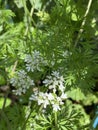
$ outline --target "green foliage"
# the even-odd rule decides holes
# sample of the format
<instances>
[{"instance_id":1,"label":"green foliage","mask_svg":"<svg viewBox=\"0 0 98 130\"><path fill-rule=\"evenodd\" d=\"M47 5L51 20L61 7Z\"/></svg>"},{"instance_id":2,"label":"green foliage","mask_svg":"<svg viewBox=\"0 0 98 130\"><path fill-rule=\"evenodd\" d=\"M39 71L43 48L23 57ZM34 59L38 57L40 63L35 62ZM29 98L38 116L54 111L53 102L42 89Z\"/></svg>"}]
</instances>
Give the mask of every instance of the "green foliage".
<instances>
[{"instance_id":1,"label":"green foliage","mask_svg":"<svg viewBox=\"0 0 98 130\"><path fill-rule=\"evenodd\" d=\"M22 129L22 126L25 120L25 113L24 112L25 112L25 107L22 106L21 105L14 104L13 107L12 106L6 107L4 111L7 117L7 118L9 121L8 123L9 123L10 127L11 130L19 130ZM6 119L5 118L3 118L3 116L1 116L2 118L1 117L0 124L3 124L0 127L1 130L5 129L6 130L9 129L8 127L9 127L9 126L5 125L6 124ZM2 120L2 118L5 120ZM4 123L3 123L4 122Z\"/></svg>"},{"instance_id":2,"label":"green foliage","mask_svg":"<svg viewBox=\"0 0 98 130\"><path fill-rule=\"evenodd\" d=\"M58 125L58 129L61 130L71 130L75 129L76 130L84 128L86 130L88 130L88 127L86 125L88 125L89 121L89 116L85 115L85 113L83 109L80 105L76 105L78 106L72 104L70 101L67 101L66 105L65 103L66 107L64 105L61 111L59 112L58 113L58 117L57 115L58 120L57 125ZM43 130L47 130L51 129L52 130L56 130L57 128L55 126L55 120L53 111L51 114L49 111L44 111L44 112L42 111L40 115L40 113L35 116L32 117L32 113L31 115L28 122L30 126L31 123L31 128L38 130L42 129ZM84 124L85 121L85 125Z\"/></svg>"},{"instance_id":3,"label":"green foliage","mask_svg":"<svg viewBox=\"0 0 98 130\"><path fill-rule=\"evenodd\" d=\"M98 21L97 17L98 0L92 2L90 7L87 6L90 1L72 0L20 0L6 1L0 0L0 42L0 86L5 84L9 85L9 92L4 92L0 91L0 94L2 97L0 100L0 108L5 104L2 103L3 99L3 95L6 97L6 101L7 103L3 109L3 110L0 109L0 124L0 130L39 130L88 130L93 116L92 111L88 115L84 109L86 107L90 105L98 103L98 89L93 92L98 76ZM51 76L52 72L56 72L56 78L59 80L58 72L60 72L62 78L63 76L65 85L61 85L61 87L64 86L64 94L66 90L68 99L61 102L62 104L61 108L55 113L50 104L46 109L45 109L43 105L34 101L30 101L31 105L29 104L29 100L30 96L35 94L37 91L38 93L42 92L48 94L52 93L56 99L56 95L60 101L60 96L63 91L59 91L60 83L63 84L63 79L58 85L53 76L53 80L57 90L54 95L54 90L49 88L52 83L45 86L44 81L48 79L47 76ZM23 92L22 95L15 95L12 90L17 91L18 87ZM16 74L20 72L26 73L26 76L21 73L19 73L23 75L17 77ZM9 106L8 97L10 97L13 102ZM30 81L34 81L34 85L30 84L31 88L29 86ZM14 81L14 85L10 82L13 77ZM17 99L17 104L13 97L13 96ZM28 77L30 78L27 85ZM29 91L25 92L25 89ZM26 59L27 55L29 58ZM53 102L51 104L54 105Z\"/></svg>"},{"instance_id":4,"label":"green foliage","mask_svg":"<svg viewBox=\"0 0 98 130\"><path fill-rule=\"evenodd\" d=\"M2 107L4 102L4 98L0 98L0 110ZM5 107L9 106L11 104L11 100L9 99L7 99L6 102Z\"/></svg>"}]
</instances>

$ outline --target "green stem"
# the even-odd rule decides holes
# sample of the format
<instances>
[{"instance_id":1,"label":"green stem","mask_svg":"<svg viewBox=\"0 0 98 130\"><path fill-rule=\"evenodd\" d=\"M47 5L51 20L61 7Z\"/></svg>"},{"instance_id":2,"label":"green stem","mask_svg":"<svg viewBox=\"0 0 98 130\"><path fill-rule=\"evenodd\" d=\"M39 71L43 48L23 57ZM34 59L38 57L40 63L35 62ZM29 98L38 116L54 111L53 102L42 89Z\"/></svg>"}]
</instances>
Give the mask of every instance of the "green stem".
<instances>
[{"instance_id":1,"label":"green stem","mask_svg":"<svg viewBox=\"0 0 98 130\"><path fill-rule=\"evenodd\" d=\"M58 130L59 130L58 127L58 121L57 116L57 112L54 112L55 124L55 129Z\"/></svg>"},{"instance_id":2,"label":"green stem","mask_svg":"<svg viewBox=\"0 0 98 130\"><path fill-rule=\"evenodd\" d=\"M10 122L8 118L7 117L7 116L3 110L2 111L1 109L0 114L1 119L2 119L6 122L7 128L7 130L12 130Z\"/></svg>"},{"instance_id":3,"label":"green stem","mask_svg":"<svg viewBox=\"0 0 98 130\"><path fill-rule=\"evenodd\" d=\"M32 112L31 110L30 112L23 125L21 130L25 130L26 125L29 119Z\"/></svg>"},{"instance_id":4,"label":"green stem","mask_svg":"<svg viewBox=\"0 0 98 130\"><path fill-rule=\"evenodd\" d=\"M83 33L83 28L86 22L86 18L90 10L91 5L93 0L89 0L88 3L86 11L84 15L84 18L81 25L77 38L75 42L75 45L74 46L76 47L80 38L82 33Z\"/></svg>"}]
</instances>

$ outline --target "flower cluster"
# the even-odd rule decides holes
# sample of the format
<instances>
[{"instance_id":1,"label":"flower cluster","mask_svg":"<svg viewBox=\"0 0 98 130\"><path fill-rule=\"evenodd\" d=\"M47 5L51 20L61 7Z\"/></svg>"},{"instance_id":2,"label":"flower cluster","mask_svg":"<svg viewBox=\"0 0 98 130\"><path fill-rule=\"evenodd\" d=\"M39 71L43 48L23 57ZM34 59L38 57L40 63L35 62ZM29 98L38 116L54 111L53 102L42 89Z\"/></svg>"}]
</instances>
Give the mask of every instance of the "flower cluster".
<instances>
[{"instance_id":1,"label":"flower cluster","mask_svg":"<svg viewBox=\"0 0 98 130\"><path fill-rule=\"evenodd\" d=\"M28 89L33 86L34 86L34 81L32 80L31 79L24 70L21 70L15 74L17 75L11 79L10 82L12 85L12 86L16 86L14 87L17 89L12 91L17 95L21 95L22 93L25 94Z\"/></svg>"},{"instance_id":2,"label":"flower cluster","mask_svg":"<svg viewBox=\"0 0 98 130\"><path fill-rule=\"evenodd\" d=\"M46 78L43 82L47 88L47 85L50 90L52 89L55 94L56 90L58 90L62 92L63 93L65 88L64 84L64 80L63 76L60 76L59 72L55 71L53 71L51 75L46 77Z\"/></svg>"},{"instance_id":3,"label":"flower cluster","mask_svg":"<svg viewBox=\"0 0 98 130\"><path fill-rule=\"evenodd\" d=\"M50 92L44 92L46 93L40 92L35 92L35 93L31 95L30 100L36 100L38 103L38 105L43 105L44 109L45 107L46 109L47 105L52 105L53 110L56 111L60 110L60 105L64 104L63 101L64 100L68 97L67 96L65 93L64 79L63 76L60 76L59 72L55 71L54 70L50 76L46 76L48 77L43 81L44 85L48 88L49 91L50 89ZM58 91L59 91L59 94L55 93Z\"/></svg>"},{"instance_id":4,"label":"flower cluster","mask_svg":"<svg viewBox=\"0 0 98 130\"><path fill-rule=\"evenodd\" d=\"M30 100L34 100L38 101L38 105L41 105L42 104L44 108L46 108L48 104L49 106L51 104L53 108L54 111L56 111L60 110L60 105L64 104L63 101L63 100L67 98L67 95L63 93L61 96L57 96L57 95L53 93L49 93L45 92L47 93L39 92L38 94L32 95L31 94Z\"/></svg>"},{"instance_id":5,"label":"flower cluster","mask_svg":"<svg viewBox=\"0 0 98 130\"><path fill-rule=\"evenodd\" d=\"M54 111L56 111L60 110L60 106L65 103L63 102L67 97L67 96L65 92L65 82L63 76L62 77L58 71L53 71L50 76L49 74L43 82L45 88L47 88L45 92L38 91L38 88L37 91L34 91L34 88L32 89L33 93L30 98L30 100L34 100L38 102L38 105L43 105L44 109L45 108L49 105L51 105ZM45 61L42 57L40 53L41 52L34 50L31 55L27 55L25 59L26 67L27 72L23 70L17 71L15 77L12 78L10 82L16 89L12 91L17 95L20 95L25 94L30 87L34 86L34 82L30 76L28 75L30 71L31 72L35 73L36 69L37 71L41 71L43 67L44 66L48 64L48 61ZM54 62L53 64L55 64Z\"/></svg>"},{"instance_id":6,"label":"flower cluster","mask_svg":"<svg viewBox=\"0 0 98 130\"><path fill-rule=\"evenodd\" d=\"M42 71L41 70L41 66L46 64L46 62L42 57L40 53L41 52L34 50L36 51L33 51L31 55L29 53L26 57L25 60L26 64L26 68L28 72L31 72L29 71L34 72L34 70Z\"/></svg>"}]
</instances>

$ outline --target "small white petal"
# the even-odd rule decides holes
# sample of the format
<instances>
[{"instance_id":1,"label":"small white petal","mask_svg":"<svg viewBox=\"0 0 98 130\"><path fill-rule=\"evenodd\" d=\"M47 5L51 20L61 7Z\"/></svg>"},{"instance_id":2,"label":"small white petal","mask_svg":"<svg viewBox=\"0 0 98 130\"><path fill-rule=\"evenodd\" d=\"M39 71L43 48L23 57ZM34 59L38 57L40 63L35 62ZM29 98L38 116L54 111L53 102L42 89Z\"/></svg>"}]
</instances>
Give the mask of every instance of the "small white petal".
<instances>
[{"instance_id":1,"label":"small white petal","mask_svg":"<svg viewBox=\"0 0 98 130\"><path fill-rule=\"evenodd\" d=\"M61 97L62 99L66 99L67 98L67 94L63 93L62 93Z\"/></svg>"},{"instance_id":2,"label":"small white petal","mask_svg":"<svg viewBox=\"0 0 98 130\"><path fill-rule=\"evenodd\" d=\"M59 110L61 110L59 105L57 104L53 104L53 110L57 112Z\"/></svg>"},{"instance_id":3,"label":"small white petal","mask_svg":"<svg viewBox=\"0 0 98 130\"><path fill-rule=\"evenodd\" d=\"M48 100L51 100L49 101L54 100L54 96L50 93L48 95Z\"/></svg>"}]
</instances>

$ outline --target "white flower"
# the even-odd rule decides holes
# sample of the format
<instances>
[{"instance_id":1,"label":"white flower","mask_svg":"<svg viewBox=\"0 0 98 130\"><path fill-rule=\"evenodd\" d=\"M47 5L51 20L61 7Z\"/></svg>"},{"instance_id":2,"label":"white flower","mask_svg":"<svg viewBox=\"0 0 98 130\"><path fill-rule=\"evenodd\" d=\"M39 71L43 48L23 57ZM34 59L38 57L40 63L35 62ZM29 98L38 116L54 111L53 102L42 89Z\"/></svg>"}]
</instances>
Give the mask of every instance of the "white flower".
<instances>
[{"instance_id":1,"label":"white flower","mask_svg":"<svg viewBox=\"0 0 98 130\"><path fill-rule=\"evenodd\" d=\"M31 55L28 54L25 59L26 64L26 68L29 73L30 71L33 72L36 70L41 71L42 70L41 66L43 66L47 64L47 63L43 58L40 53L41 52L34 50L36 51L33 51Z\"/></svg>"},{"instance_id":2,"label":"white flower","mask_svg":"<svg viewBox=\"0 0 98 130\"><path fill-rule=\"evenodd\" d=\"M39 98L38 96L38 105L44 104L45 100L43 98Z\"/></svg>"},{"instance_id":3,"label":"white flower","mask_svg":"<svg viewBox=\"0 0 98 130\"><path fill-rule=\"evenodd\" d=\"M56 111L61 110L59 104L53 104L52 106L54 111L58 112Z\"/></svg>"},{"instance_id":4,"label":"white flower","mask_svg":"<svg viewBox=\"0 0 98 130\"><path fill-rule=\"evenodd\" d=\"M10 83L14 86L16 86L18 81L16 80L18 79L12 78L11 77Z\"/></svg>"},{"instance_id":5,"label":"white flower","mask_svg":"<svg viewBox=\"0 0 98 130\"><path fill-rule=\"evenodd\" d=\"M59 72L55 71L53 71L52 73L52 77L53 76L57 78L59 78Z\"/></svg>"},{"instance_id":6,"label":"white flower","mask_svg":"<svg viewBox=\"0 0 98 130\"><path fill-rule=\"evenodd\" d=\"M48 94L46 93L44 93L40 92L38 98L38 105L39 105L43 104L44 108L48 107L46 106L50 104L48 98L47 99Z\"/></svg>"},{"instance_id":7,"label":"white flower","mask_svg":"<svg viewBox=\"0 0 98 130\"><path fill-rule=\"evenodd\" d=\"M58 71L53 71L51 75L46 77L46 78L43 82L46 87L48 87L49 90L51 90L49 93L45 92L46 93L40 92L38 92L35 96L35 98L33 95L33 99L31 95L31 100L34 99L38 102L38 105L43 105L44 109L45 108L49 105L51 105L54 111L56 111L60 110L60 106L64 104L63 100L67 98L67 95L63 92L65 92L64 79L62 75L61 77ZM56 92L58 91L59 93L57 94Z\"/></svg>"},{"instance_id":8,"label":"white flower","mask_svg":"<svg viewBox=\"0 0 98 130\"><path fill-rule=\"evenodd\" d=\"M22 89L20 88L21 89L13 90L12 90L15 94L20 96L22 93Z\"/></svg>"},{"instance_id":9,"label":"white flower","mask_svg":"<svg viewBox=\"0 0 98 130\"><path fill-rule=\"evenodd\" d=\"M32 62L32 58L31 55L27 55L25 59L25 62L30 63Z\"/></svg>"},{"instance_id":10,"label":"white flower","mask_svg":"<svg viewBox=\"0 0 98 130\"><path fill-rule=\"evenodd\" d=\"M46 99L43 104L44 106L44 108L46 108L48 104L49 105L50 104L48 100Z\"/></svg>"},{"instance_id":11,"label":"white flower","mask_svg":"<svg viewBox=\"0 0 98 130\"><path fill-rule=\"evenodd\" d=\"M33 63L34 62L30 62L32 63L26 64L26 68L28 72L31 72L29 71L34 72L34 68L35 70Z\"/></svg>"},{"instance_id":12,"label":"white flower","mask_svg":"<svg viewBox=\"0 0 98 130\"><path fill-rule=\"evenodd\" d=\"M54 97L52 93L50 93L46 96L48 96L48 100L51 100L49 101L54 100Z\"/></svg>"},{"instance_id":13,"label":"white flower","mask_svg":"<svg viewBox=\"0 0 98 130\"><path fill-rule=\"evenodd\" d=\"M65 88L65 87L63 83L63 82L60 81L59 84L59 91L60 89L62 93L63 92Z\"/></svg>"},{"instance_id":14,"label":"white flower","mask_svg":"<svg viewBox=\"0 0 98 130\"><path fill-rule=\"evenodd\" d=\"M62 75L61 77L58 71L53 71L51 75L46 77L46 78L43 82L47 88L48 86L49 88L49 89L53 90L54 94L56 91L57 90L58 90L62 92L65 90L64 79Z\"/></svg>"},{"instance_id":15,"label":"white flower","mask_svg":"<svg viewBox=\"0 0 98 130\"><path fill-rule=\"evenodd\" d=\"M12 91L17 95L21 95L22 93L25 94L30 87L34 86L34 82L27 74L24 70L19 70L21 71L16 72L15 78L14 76L10 81L10 82L12 85L13 86L17 89Z\"/></svg>"},{"instance_id":16,"label":"white flower","mask_svg":"<svg viewBox=\"0 0 98 130\"><path fill-rule=\"evenodd\" d=\"M37 95L32 94L30 98L29 99L29 100L33 100L36 101L37 99Z\"/></svg>"},{"instance_id":17,"label":"white flower","mask_svg":"<svg viewBox=\"0 0 98 130\"><path fill-rule=\"evenodd\" d=\"M64 80L63 76L60 76L59 79L60 81L64 82Z\"/></svg>"},{"instance_id":18,"label":"white flower","mask_svg":"<svg viewBox=\"0 0 98 130\"><path fill-rule=\"evenodd\" d=\"M51 85L49 85L49 89L55 89L57 87L53 84Z\"/></svg>"},{"instance_id":19,"label":"white flower","mask_svg":"<svg viewBox=\"0 0 98 130\"><path fill-rule=\"evenodd\" d=\"M65 104L63 103L61 97L57 97L56 101L61 105Z\"/></svg>"},{"instance_id":20,"label":"white flower","mask_svg":"<svg viewBox=\"0 0 98 130\"><path fill-rule=\"evenodd\" d=\"M46 79L42 82L46 85L45 86L51 85L49 84L52 84L53 80L49 79ZM50 78L49 75L48 78Z\"/></svg>"},{"instance_id":21,"label":"white flower","mask_svg":"<svg viewBox=\"0 0 98 130\"><path fill-rule=\"evenodd\" d=\"M58 84L58 80L55 78L53 78L53 85L57 86Z\"/></svg>"},{"instance_id":22,"label":"white flower","mask_svg":"<svg viewBox=\"0 0 98 130\"><path fill-rule=\"evenodd\" d=\"M67 94L63 93L62 92L61 99L66 99L67 98Z\"/></svg>"}]
</instances>

